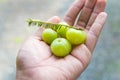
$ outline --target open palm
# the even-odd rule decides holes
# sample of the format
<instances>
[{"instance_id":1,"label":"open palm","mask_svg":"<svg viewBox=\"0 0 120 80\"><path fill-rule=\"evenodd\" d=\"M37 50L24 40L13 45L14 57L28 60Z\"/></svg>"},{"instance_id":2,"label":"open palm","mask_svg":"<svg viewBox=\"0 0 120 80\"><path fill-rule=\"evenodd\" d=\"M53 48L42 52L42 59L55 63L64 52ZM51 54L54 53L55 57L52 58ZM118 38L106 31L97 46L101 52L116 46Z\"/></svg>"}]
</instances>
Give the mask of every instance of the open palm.
<instances>
[{"instance_id":1,"label":"open palm","mask_svg":"<svg viewBox=\"0 0 120 80\"><path fill-rule=\"evenodd\" d=\"M44 29L42 28L41 28L25 42L19 52L17 59L17 72L16 79L19 80L73 80L77 79L87 66L89 64L91 56L103 26L106 19L107 14L104 11L106 3L105 0L76 0L73 4L69 9L65 16L64 15L63 21L67 22L69 25L83 28L86 32L87 36L87 40L86 40L85 44L84 44L77 46L72 50L71 54L63 58L59 58L52 55L50 48L46 43L41 40L41 34ZM58 23L61 21L58 17L54 17L50 19L49 22ZM81 14L76 22L75 20L79 14L80 11L81 13Z\"/></svg>"}]
</instances>

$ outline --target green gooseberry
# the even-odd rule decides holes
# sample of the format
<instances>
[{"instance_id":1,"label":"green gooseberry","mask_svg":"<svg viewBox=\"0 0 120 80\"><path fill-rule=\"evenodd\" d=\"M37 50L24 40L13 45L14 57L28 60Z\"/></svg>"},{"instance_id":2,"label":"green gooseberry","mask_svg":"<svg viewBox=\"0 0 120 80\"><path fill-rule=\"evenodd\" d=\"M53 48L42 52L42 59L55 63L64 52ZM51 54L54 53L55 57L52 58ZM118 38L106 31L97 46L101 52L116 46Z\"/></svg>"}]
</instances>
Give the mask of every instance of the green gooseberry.
<instances>
[{"instance_id":1,"label":"green gooseberry","mask_svg":"<svg viewBox=\"0 0 120 80\"><path fill-rule=\"evenodd\" d=\"M43 41L44 41L49 44L51 44L53 40L57 38L58 37L57 32L49 28L45 29L42 33L42 37Z\"/></svg>"},{"instance_id":2,"label":"green gooseberry","mask_svg":"<svg viewBox=\"0 0 120 80\"><path fill-rule=\"evenodd\" d=\"M69 30L68 29L66 33L66 37L70 42L70 43L74 45L78 45L84 43L86 39L86 33L82 30L78 30L71 28Z\"/></svg>"},{"instance_id":3,"label":"green gooseberry","mask_svg":"<svg viewBox=\"0 0 120 80\"><path fill-rule=\"evenodd\" d=\"M58 57L64 57L68 55L71 51L72 47L71 44L67 39L63 38L58 38L56 39L52 42L50 47L53 54Z\"/></svg>"},{"instance_id":4,"label":"green gooseberry","mask_svg":"<svg viewBox=\"0 0 120 80\"><path fill-rule=\"evenodd\" d=\"M63 24L63 26L59 27L57 30L58 35L61 37L65 38L66 37L66 33L69 28L64 25L70 26L65 22L61 22L58 24Z\"/></svg>"}]
</instances>

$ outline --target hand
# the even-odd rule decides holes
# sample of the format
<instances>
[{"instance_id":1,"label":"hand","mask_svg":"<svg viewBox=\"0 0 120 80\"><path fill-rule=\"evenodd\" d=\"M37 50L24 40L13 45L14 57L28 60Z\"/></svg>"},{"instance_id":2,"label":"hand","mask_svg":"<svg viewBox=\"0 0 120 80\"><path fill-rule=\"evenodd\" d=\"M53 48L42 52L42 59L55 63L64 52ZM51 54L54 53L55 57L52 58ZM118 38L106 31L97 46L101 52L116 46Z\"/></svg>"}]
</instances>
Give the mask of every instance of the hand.
<instances>
[{"instance_id":1,"label":"hand","mask_svg":"<svg viewBox=\"0 0 120 80\"><path fill-rule=\"evenodd\" d=\"M41 40L41 34L43 30L43 28L41 28L33 35L26 41L20 50L17 59L17 68L16 79L19 80L73 80L77 79L80 75L85 69L89 63L91 58L91 56L97 41L101 31L106 19L107 15L104 11L106 3L106 1L104 0L76 0L70 8L64 17L63 20L72 26L74 25L74 26L83 28L86 32L87 34L87 38L86 43L78 46L74 48L70 55L67 56L63 58L58 58L53 55L52 54L48 45L42 41ZM49 22L58 23L61 21L58 17L54 17L50 19ZM76 19L79 14L80 11L81 13L81 14L76 22L75 21Z\"/></svg>"}]
</instances>

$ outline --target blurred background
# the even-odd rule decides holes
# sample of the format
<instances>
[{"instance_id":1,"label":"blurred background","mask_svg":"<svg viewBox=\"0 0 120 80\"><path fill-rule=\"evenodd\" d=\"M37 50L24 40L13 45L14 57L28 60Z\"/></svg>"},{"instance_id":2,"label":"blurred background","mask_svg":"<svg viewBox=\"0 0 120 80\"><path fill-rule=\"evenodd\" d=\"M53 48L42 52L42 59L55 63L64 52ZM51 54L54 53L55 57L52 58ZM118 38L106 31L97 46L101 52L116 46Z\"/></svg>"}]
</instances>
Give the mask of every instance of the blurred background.
<instances>
[{"instance_id":1,"label":"blurred background","mask_svg":"<svg viewBox=\"0 0 120 80\"><path fill-rule=\"evenodd\" d=\"M28 18L39 19L45 21L51 17L55 15L60 16L60 18L62 18L67 10L74 0L0 0L0 80L15 80L16 71L16 67L15 62L18 51L24 40L29 36L36 31L37 28L35 27L28 27L26 20ZM120 13L119 8L120 10L120 5L119 0L107 0L107 4L106 11L108 14L108 18L106 23L99 40L94 52L91 62L87 69L84 72L79 78L78 80L120 80L120 14L119 16Z\"/></svg>"}]
</instances>

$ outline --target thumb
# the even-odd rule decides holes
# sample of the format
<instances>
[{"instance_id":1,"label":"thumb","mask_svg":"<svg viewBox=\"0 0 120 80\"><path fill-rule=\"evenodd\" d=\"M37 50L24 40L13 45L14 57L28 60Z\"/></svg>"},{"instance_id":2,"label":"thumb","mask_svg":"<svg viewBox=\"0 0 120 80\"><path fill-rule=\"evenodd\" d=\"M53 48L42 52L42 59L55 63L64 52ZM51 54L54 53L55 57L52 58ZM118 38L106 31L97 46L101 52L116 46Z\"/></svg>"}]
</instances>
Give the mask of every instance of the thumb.
<instances>
[{"instance_id":1,"label":"thumb","mask_svg":"<svg viewBox=\"0 0 120 80\"><path fill-rule=\"evenodd\" d=\"M41 35L44 29L45 28L40 27L35 33L33 36L38 39L41 40ZM55 23L59 23L60 22L60 18L57 16L53 16L52 18L48 19L47 23L48 22Z\"/></svg>"}]
</instances>

